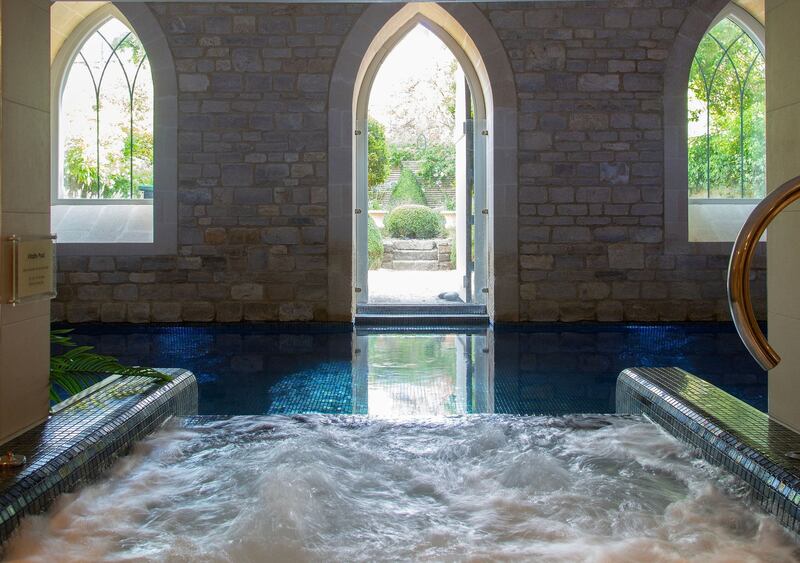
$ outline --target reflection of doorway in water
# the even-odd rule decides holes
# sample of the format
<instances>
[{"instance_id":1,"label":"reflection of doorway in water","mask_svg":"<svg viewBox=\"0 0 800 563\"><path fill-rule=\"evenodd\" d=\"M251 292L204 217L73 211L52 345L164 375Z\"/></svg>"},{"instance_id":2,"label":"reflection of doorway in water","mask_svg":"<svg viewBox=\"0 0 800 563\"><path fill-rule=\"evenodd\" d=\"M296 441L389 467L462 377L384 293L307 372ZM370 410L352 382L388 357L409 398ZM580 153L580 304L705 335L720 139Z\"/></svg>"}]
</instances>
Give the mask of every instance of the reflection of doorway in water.
<instances>
[{"instance_id":1,"label":"reflection of doorway in water","mask_svg":"<svg viewBox=\"0 0 800 563\"><path fill-rule=\"evenodd\" d=\"M493 362L491 358L491 331L472 333L450 333L412 334L359 331L354 337L353 374L353 413L390 418L414 416L448 416L475 413L492 413L494 408Z\"/></svg>"},{"instance_id":2,"label":"reflection of doorway in water","mask_svg":"<svg viewBox=\"0 0 800 563\"><path fill-rule=\"evenodd\" d=\"M356 269L356 293L360 304L381 304L446 305L484 302L486 222L481 214L476 219L474 209L485 209L485 112L482 93L475 99L470 84L476 82L474 70L466 73L451 49L424 22L414 25L379 64L371 79L365 79L366 114L357 119L357 130L369 132L356 137L356 155L364 153L362 166L357 166Z\"/></svg>"}]
</instances>

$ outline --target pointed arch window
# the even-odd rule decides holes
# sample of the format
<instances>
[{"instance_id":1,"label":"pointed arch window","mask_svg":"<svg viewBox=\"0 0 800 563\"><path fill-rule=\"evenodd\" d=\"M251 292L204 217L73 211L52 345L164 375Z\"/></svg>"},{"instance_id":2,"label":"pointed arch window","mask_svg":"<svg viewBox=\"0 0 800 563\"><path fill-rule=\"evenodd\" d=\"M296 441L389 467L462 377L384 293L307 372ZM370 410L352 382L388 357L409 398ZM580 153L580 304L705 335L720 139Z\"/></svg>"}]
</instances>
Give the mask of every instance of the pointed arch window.
<instances>
[{"instance_id":1,"label":"pointed arch window","mask_svg":"<svg viewBox=\"0 0 800 563\"><path fill-rule=\"evenodd\" d=\"M688 186L690 200L703 199L751 200L764 198L766 188L765 165L765 62L762 48L749 30L731 16L723 18L707 32L699 44L691 66L688 89Z\"/></svg>"},{"instance_id":2,"label":"pointed arch window","mask_svg":"<svg viewBox=\"0 0 800 563\"><path fill-rule=\"evenodd\" d=\"M51 232L57 234L60 256L173 254L177 246L177 81L174 61L161 25L145 3L108 3L92 9L79 2L55 2L51 8L51 43L57 48L51 62ZM76 25L73 16L77 13L86 14Z\"/></svg>"},{"instance_id":3,"label":"pointed arch window","mask_svg":"<svg viewBox=\"0 0 800 563\"><path fill-rule=\"evenodd\" d=\"M132 200L152 198L154 165L153 138L153 82L148 56L140 40L127 25L115 17L110 17L89 34L68 64L60 99L60 122L58 199Z\"/></svg>"}]
</instances>

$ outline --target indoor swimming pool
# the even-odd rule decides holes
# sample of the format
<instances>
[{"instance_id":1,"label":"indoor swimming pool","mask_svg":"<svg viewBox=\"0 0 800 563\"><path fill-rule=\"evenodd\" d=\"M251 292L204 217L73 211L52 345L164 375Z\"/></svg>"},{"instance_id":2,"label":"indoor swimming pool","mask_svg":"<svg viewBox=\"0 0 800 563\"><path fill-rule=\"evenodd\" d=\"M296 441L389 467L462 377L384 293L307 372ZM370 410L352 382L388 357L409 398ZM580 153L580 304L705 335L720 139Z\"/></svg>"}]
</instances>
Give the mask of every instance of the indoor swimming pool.
<instances>
[{"instance_id":1,"label":"indoor swimming pool","mask_svg":"<svg viewBox=\"0 0 800 563\"><path fill-rule=\"evenodd\" d=\"M617 384L619 372L630 366L676 366L688 370L757 408L766 406L766 380L727 324L677 325L548 325L483 330L399 329L354 330L347 325L77 326L73 338L130 364L185 367L195 374L175 369L174 390L151 402L172 409L180 416L158 415L168 422L143 439L131 439L133 452L108 464L97 481L63 492L46 513L25 517L3 548L10 561L263 561L498 560L577 561L794 561L800 556L796 537L783 526L797 527L791 506L778 519L763 509L767 493L753 497L758 480L705 461L717 451L712 443L688 445L685 432L636 413L658 401L635 372ZM91 409L140 409L151 400L115 390L118 383L53 418L53 428L74 428L75 440L92 445L94 434ZM708 395L707 383L673 369L687 390ZM131 435L140 423L117 421L116 435Z\"/></svg>"},{"instance_id":2,"label":"indoor swimming pool","mask_svg":"<svg viewBox=\"0 0 800 563\"><path fill-rule=\"evenodd\" d=\"M239 415L313 413L394 416L451 415L477 413L548 415L615 412L616 376L627 367L673 366L683 368L765 412L767 376L750 357L730 323L654 325L550 324L489 330L353 330L350 325L210 325L182 326L154 325L75 325L74 340L133 365L186 368L196 374L199 390L199 415Z\"/></svg>"}]
</instances>

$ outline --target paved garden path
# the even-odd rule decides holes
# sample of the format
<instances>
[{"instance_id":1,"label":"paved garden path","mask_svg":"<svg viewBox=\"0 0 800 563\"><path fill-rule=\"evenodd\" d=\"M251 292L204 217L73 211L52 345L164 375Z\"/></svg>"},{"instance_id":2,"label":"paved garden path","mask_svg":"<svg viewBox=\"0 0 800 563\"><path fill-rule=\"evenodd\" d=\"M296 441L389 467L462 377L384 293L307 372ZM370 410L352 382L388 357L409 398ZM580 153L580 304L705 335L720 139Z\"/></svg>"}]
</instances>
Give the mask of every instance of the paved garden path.
<instances>
[{"instance_id":1,"label":"paved garden path","mask_svg":"<svg viewBox=\"0 0 800 563\"><path fill-rule=\"evenodd\" d=\"M453 303L437 298L438 294L445 292L456 292L460 284L457 271L453 270L429 271L404 271L385 269L369 270L369 303Z\"/></svg>"}]
</instances>

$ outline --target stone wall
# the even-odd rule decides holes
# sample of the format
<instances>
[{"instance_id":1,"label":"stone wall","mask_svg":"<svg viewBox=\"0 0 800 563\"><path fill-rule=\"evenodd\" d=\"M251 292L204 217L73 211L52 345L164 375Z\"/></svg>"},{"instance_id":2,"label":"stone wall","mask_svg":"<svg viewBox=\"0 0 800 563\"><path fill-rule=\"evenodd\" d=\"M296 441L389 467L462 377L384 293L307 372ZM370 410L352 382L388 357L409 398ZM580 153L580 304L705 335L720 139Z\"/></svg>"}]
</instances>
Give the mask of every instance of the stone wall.
<instances>
[{"instance_id":1,"label":"stone wall","mask_svg":"<svg viewBox=\"0 0 800 563\"><path fill-rule=\"evenodd\" d=\"M327 97L331 73L341 43L366 4L228 4L152 3L176 60L179 89L179 226L177 256L146 257L62 257L59 261L59 296L53 307L54 318L72 321L150 321L327 320ZM664 169L663 76L676 34L693 2L689 0L610 0L598 2L538 2L479 5L506 48L515 75L519 106L519 227L520 321L708 320L726 318L724 254L673 254L664 249ZM759 313L764 311L765 272L755 271L753 293Z\"/></svg>"},{"instance_id":2,"label":"stone wall","mask_svg":"<svg viewBox=\"0 0 800 563\"><path fill-rule=\"evenodd\" d=\"M163 28L175 59L179 90L179 227L177 256L144 257L63 257L59 262L59 297L53 308L55 317L77 322L94 320L135 322L273 320L325 320L327 296L327 97L330 75L342 40L365 5L336 4L310 5L170 3L150 5Z\"/></svg>"},{"instance_id":3,"label":"stone wall","mask_svg":"<svg viewBox=\"0 0 800 563\"><path fill-rule=\"evenodd\" d=\"M520 111L519 160L520 315L522 320L673 320L708 320L728 317L724 278L729 256L667 254L664 245L664 168L663 77L675 38L692 2L676 0L631 1L557 4L489 6L484 9L505 46L516 75ZM764 314L764 270L757 272L753 290L757 309Z\"/></svg>"},{"instance_id":4,"label":"stone wall","mask_svg":"<svg viewBox=\"0 0 800 563\"><path fill-rule=\"evenodd\" d=\"M452 243L452 239L400 239L384 238L383 242L384 252L381 267L386 269L428 271L449 270L454 269L450 254Z\"/></svg>"}]
</instances>

